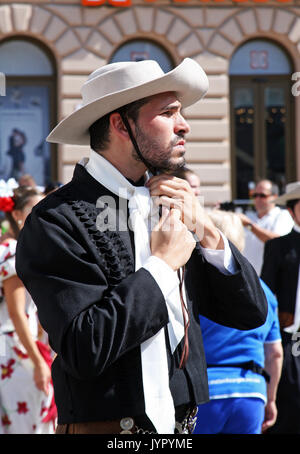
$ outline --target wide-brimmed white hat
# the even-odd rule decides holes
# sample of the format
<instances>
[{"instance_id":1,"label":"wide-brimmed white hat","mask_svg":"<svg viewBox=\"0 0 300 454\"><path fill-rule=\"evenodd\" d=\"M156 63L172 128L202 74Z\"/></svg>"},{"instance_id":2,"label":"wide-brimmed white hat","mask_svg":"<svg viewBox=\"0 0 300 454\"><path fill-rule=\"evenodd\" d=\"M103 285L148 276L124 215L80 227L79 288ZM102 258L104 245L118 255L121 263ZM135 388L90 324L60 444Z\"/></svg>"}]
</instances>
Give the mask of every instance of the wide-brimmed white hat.
<instances>
[{"instance_id":1,"label":"wide-brimmed white hat","mask_svg":"<svg viewBox=\"0 0 300 454\"><path fill-rule=\"evenodd\" d=\"M46 138L50 142L83 145L90 145L89 128L96 120L113 111L134 101L163 92L176 92L177 96L183 107L187 107L200 99L208 91L208 80L206 74L198 63L190 58L186 58L174 69L165 74L156 61L148 60L136 62L119 62L106 65L93 72L84 84L81 91L82 97L82 106L60 122Z\"/></svg>"},{"instance_id":2,"label":"wide-brimmed white hat","mask_svg":"<svg viewBox=\"0 0 300 454\"><path fill-rule=\"evenodd\" d=\"M286 192L276 199L274 202L275 203L279 205L286 205L286 203L290 200L296 199L300 199L300 181L296 182L294 182L287 185L286 188Z\"/></svg>"}]
</instances>

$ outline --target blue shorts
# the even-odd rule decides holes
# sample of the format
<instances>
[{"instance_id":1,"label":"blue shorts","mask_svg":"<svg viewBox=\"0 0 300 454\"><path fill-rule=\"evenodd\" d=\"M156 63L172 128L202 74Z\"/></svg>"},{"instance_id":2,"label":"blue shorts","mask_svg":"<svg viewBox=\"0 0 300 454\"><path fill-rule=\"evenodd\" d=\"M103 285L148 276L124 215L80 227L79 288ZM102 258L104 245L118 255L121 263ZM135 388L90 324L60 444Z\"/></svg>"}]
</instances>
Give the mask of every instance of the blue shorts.
<instances>
[{"instance_id":1,"label":"blue shorts","mask_svg":"<svg viewBox=\"0 0 300 454\"><path fill-rule=\"evenodd\" d=\"M202 405L198 406L197 423L193 434L257 434L261 433L261 428L264 418L264 410L265 404L260 398L246 398L240 397L238 398L234 398L214 399Z\"/></svg>"}]
</instances>

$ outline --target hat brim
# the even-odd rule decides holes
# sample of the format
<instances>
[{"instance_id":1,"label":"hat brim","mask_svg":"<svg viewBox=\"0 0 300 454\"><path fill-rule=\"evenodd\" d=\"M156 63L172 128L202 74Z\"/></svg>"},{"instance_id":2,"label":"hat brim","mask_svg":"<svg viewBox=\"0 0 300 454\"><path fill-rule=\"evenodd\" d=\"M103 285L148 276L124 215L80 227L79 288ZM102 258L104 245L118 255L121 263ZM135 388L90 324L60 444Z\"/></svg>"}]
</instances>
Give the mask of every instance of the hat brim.
<instances>
[{"instance_id":1,"label":"hat brim","mask_svg":"<svg viewBox=\"0 0 300 454\"><path fill-rule=\"evenodd\" d=\"M208 80L206 75L198 63L188 57L174 69L158 78L146 83L123 90L115 92L95 100L87 105L80 108L61 121L52 131L46 139L48 142L78 145L90 145L89 128L95 121L118 108L137 100L157 94L170 91L175 92L183 108L195 103L205 95L208 89Z\"/></svg>"},{"instance_id":2,"label":"hat brim","mask_svg":"<svg viewBox=\"0 0 300 454\"><path fill-rule=\"evenodd\" d=\"M278 205L285 206L288 201L291 200L300 199L300 189L298 188L288 193L286 193L274 200L274 203Z\"/></svg>"}]
</instances>

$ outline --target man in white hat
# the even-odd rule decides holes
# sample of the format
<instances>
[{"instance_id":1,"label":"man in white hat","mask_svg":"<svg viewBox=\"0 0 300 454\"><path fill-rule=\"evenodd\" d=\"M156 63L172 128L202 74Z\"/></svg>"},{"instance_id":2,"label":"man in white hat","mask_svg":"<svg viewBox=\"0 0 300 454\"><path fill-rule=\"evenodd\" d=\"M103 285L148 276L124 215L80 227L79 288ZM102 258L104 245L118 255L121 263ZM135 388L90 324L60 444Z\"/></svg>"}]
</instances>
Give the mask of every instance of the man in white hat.
<instances>
[{"instance_id":1,"label":"man in white hat","mask_svg":"<svg viewBox=\"0 0 300 454\"><path fill-rule=\"evenodd\" d=\"M276 203L287 208L294 221L294 227L290 233L267 242L265 246L264 259L261 277L278 297L278 312L284 351L284 360L281 379L278 387L277 398L278 417L275 425L270 429L270 433L295 433L300 434L300 351L299 347L300 327L300 275L299 271L300 261L300 182L295 182L287 185L285 193L276 199Z\"/></svg>"},{"instance_id":2,"label":"man in white hat","mask_svg":"<svg viewBox=\"0 0 300 454\"><path fill-rule=\"evenodd\" d=\"M248 330L265 322L266 302L256 274L251 266L213 225L203 211L187 182L164 174L185 165L185 137L190 128L181 113L181 109L199 100L208 89L207 77L199 65L191 59L186 59L166 75L155 61L127 62L109 64L92 73L82 88L83 106L61 122L48 137L48 141L91 146L90 157L77 164L72 181L48 196L30 215L18 241L17 270L37 305L40 320L57 355L52 368L58 417L58 433L143 433L147 431L164 434L177 432L189 433L193 430L195 406L208 399L205 359L198 316L199 312L218 322Z\"/></svg>"}]
</instances>

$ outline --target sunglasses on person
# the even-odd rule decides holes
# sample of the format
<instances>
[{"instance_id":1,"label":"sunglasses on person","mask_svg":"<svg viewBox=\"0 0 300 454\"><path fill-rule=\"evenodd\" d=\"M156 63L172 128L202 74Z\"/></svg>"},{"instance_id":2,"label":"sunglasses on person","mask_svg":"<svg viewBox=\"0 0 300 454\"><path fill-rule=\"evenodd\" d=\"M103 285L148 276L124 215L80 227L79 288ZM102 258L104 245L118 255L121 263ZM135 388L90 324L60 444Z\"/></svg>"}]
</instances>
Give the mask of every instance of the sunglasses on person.
<instances>
[{"instance_id":1,"label":"sunglasses on person","mask_svg":"<svg viewBox=\"0 0 300 454\"><path fill-rule=\"evenodd\" d=\"M266 198L271 196L272 194L256 193L254 193L253 196L253 198L258 198L256 197L262 198Z\"/></svg>"}]
</instances>

